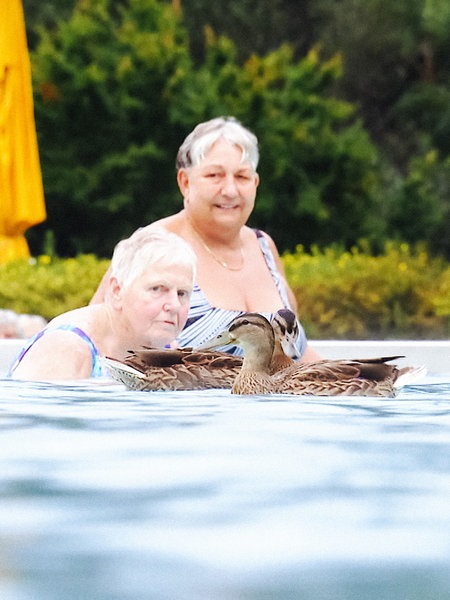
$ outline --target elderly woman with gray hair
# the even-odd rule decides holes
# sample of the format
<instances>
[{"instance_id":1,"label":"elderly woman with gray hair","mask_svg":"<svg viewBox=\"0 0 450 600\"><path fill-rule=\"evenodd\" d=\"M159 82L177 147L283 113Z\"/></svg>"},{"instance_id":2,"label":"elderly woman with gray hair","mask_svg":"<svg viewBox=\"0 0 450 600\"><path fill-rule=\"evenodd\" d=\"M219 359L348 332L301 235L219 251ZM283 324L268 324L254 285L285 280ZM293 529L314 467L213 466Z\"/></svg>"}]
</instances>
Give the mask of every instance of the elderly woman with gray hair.
<instances>
[{"instance_id":1,"label":"elderly woman with gray hair","mask_svg":"<svg viewBox=\"0 0 450 600\"><path fill-rule=\"evenodd\" d=\"M288 308L296 311L296 300L286 281L278 250L270 236L263 231L252 229L246 225L254 207L259 178L257 171L259 157L257 137L233 117L220 117L200 124L189 134L179 149L176 164L178 185L184 200L184 208L179 212L155 222L142 229L150 232L156 225L178 235L191 244L197 257L197 276L192 295L188 321L176 340L180 346L197 346L226 328L235 317L245 312L258 312L270 319L279 309ZM308 344L303 328L299 327L297 343L298 356L305 362L321 358ZM104 289L102 283L91 302L99 302L103 297ZM241 349L233 348L234 353L241 353Z\"/></svg>"},{"instance_id":2,"label":"elderly woman with gray hair","mask_svg":"<svg viewBox=\"0 0 450 600\"><path fill-rule=\"evenodd\" d=\"M43 329L27 342L10 368L9 376L15 379L38 380L84 379L106 375L100 358L106 356L123 361L130 350L146 346L163 347L172 343L183 327L188 315L190 298L195 278L196 258L190 246L178 236L163 229L148 231L138 230L129 238L118 243L114 251L103 302L79 308L57 316Z\"/></svg>"}]
</instances>

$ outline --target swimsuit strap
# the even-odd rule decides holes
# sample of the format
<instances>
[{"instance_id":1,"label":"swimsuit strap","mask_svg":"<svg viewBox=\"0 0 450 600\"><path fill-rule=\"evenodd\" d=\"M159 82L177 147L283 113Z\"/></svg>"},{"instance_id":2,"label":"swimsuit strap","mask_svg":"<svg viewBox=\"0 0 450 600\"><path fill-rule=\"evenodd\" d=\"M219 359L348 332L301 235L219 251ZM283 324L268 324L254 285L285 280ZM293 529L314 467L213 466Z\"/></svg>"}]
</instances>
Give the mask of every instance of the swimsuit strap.
<instances>
[{"instance_id":1,"label":"swimsuit strap","mask_svg":"<svg viewBox=\"0 0 450 600\"><path fill-rule=\"evenodd\" d=\"M289 301L286 288L283 281L275 261L274 255L270 249L267 239L261 230L255 229L255 234L258 239L259 245L264 257L269 270L285 307L290 309L292 308Z\"/></svg>"},{"instance_id":2,"label":"swimsuit strap","mask_svg":"<svg viewBox=\"0 0 450 600\"><path fill-rule=\"evenodd\" d=\"M91 339L84 331L77 327L69 324L50 327L46 327L31 338L21 350L19 354L11 366L6 377L10 377L28 351L46 332L58 330L70 331L76 334L87 343L91 351L92 363L91 377L100 377L104 375L99 352Z\"/></svg>"}]
</instances>

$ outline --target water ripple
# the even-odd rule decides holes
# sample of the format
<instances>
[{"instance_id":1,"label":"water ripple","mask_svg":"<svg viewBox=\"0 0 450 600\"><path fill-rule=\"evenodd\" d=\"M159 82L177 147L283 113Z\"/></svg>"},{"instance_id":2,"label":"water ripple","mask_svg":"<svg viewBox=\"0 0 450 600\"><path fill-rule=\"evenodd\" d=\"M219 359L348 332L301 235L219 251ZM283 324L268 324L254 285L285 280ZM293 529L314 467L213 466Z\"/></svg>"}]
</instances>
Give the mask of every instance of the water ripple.
<instances>
[{"instance_id":1,"label":"water ripple","mask_svg":"<svg viewBox=\"0 0 450 600\"><path fill-rule=\"evenodd\" d=\"M204 600L254 600L269 599L347 600L351 598L403 600L450 597L450 382L445 376L404 388L395 399L342 397L232 396L228 391L188 392L131 392L116 384L84 382L57 385L0 381L0 597L4 600Z\"/></svg>"}]
</instances>

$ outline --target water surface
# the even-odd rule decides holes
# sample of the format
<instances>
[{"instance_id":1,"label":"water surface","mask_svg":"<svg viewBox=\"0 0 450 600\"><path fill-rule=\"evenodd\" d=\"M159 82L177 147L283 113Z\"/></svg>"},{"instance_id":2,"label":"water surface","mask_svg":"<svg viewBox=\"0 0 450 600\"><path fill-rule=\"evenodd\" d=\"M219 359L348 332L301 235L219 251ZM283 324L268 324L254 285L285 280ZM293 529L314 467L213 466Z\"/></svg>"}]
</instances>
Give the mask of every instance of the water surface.
<instances>
[{"instance_id":1,"label":"water surface","mask_svg":"<svg viewBox=\"0 0 450 600\"><path fill-rule=\"evenodd\" d=\"M443 600L450 598L450 377L427 377L422 384L405 388L396 399L271 396L232 396L225 391L159 393L131 392L116 384L49 385L0 381L0 599L5 600Z\"/></svg>"}]
</instances>

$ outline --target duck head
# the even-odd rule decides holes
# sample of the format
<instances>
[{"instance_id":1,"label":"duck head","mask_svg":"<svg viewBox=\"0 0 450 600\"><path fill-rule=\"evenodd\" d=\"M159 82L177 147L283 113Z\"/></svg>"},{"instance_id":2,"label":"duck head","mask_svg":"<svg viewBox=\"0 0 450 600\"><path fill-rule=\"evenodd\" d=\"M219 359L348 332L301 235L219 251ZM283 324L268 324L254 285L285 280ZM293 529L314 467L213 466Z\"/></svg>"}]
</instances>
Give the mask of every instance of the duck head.
<instances>
[{"instance_id":1,"label":"duck head","mask_svg":"<svg viewBox=\"0 0 450 600\"><path fill-rule=\"evenodd\" d=\"M274 331L270 322L262 315L258 313L248 313L237 317L232 321L227 329L219 333L218 335L197 347L198 350L206 350L228 345L233 345L241 347L244 351L244 362L250 363L253 368L266 368L270 363L272 357L275 341Z\"/></svg>"},{"instance_id":2,"label":"duck head","mask_svg":"<svg viewBox=\"0 0 450 600\"><path fill-rule=\"evenodd\" d=\"M299 359L300 357L296 343L299 333L299 325L295 313L289 309L279 309L274 316L271 323L275 334L275 338L280 345L286 356L287 356L293 359Z\"/></svg>"}]
</instances>

